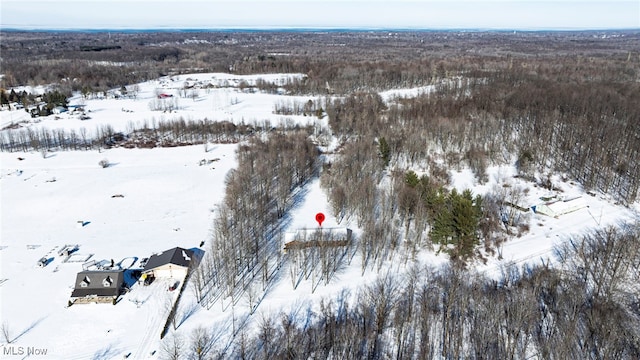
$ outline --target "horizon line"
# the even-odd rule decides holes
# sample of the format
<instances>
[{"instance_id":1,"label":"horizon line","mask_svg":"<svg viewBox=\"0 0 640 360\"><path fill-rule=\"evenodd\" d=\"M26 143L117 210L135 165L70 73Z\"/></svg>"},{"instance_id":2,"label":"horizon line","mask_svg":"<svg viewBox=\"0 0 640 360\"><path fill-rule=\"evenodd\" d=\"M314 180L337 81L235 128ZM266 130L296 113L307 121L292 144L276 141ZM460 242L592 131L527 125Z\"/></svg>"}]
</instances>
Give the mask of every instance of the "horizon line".
<instances>
[{"instance_id":1,"label":"horizon line","mask_svg":"<svg viewBox=\"0 0 640 360\"><path fill-rule=\"evenodd\" d=\"M449 32L453 31L484 32L512 32L516 31L525 32L589 32L602 31L606 32L621 31L640 31L640 27L523 27L409 27L399 27L349 26L311 26L307 27L301 26L233 26L211 27L164 27L160 26L142 27L98 27L94 28L88 27L69 28L59 27L31 27L19 26L15 27L0 25L0 32L120 32L235 32L277 32L298 31L321 32L325 31L336 32L342 31L351 32L384 31L411 32Z\"/></svg>"}]
</instances>

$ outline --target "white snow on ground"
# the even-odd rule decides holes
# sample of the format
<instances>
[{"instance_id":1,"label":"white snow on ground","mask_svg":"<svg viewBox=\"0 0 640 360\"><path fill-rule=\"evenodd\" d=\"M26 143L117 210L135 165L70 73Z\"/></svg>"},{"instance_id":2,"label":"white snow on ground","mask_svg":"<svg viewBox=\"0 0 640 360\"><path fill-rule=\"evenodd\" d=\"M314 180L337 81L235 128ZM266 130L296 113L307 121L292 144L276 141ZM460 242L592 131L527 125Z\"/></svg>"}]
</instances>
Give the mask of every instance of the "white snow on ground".
<instances>
[{"instance_id":1,"label":"white snow on ground","mask_svg":"<svg viewBox=\"0 0 640 360\"><path fill-rule=\"evenodd\" d=\"M82 105L85 109L85 113L90 119L82 120L79 113L70 112L33 119L24 110L8 111L0 111L0 129L12 125L30 126L35 130L42 128L62 128L79 132L83 127L90 136L100 127L110 124L116 132L126 132L131 126L140 127L146 124L150 126L160 121L185 120L199 120L206 119L264 126L267 122L273 125L288 123L308 125L318 122L326 124L326 120L318 120L316 116L286 115L273 114L275 105L282 101L303 103L316 98L307 96L287 96L259 92L254 86L259 80L279 85L285 84L287 80L303 78L302 74L235 75L220 73L180 75L163 78L138 84L136 93L134 86L129 86L127 96L122 96L119 89L108 92L106 97L102 94L97 94L97 98L84 98L80 93L69 99L69 105ZM164 109L170 106L175 109L169 111L151 109ZM161 99L157 97L162 94L172 96ZM278 92L285 93L281 87ZM241 88L242 83L247 87Z\"/></svg>"},{"instance_id":2,"label":"white snow on ground","mask_svg":"<svg viewBox=\"0 0 640 360\"><path fill-rule=\"evenodd\" d=\"M46 159L39 153L0 153L1 222L0 227L0 275L1 323L7 324L15 346L45 348L49 359L121 358L129 353L131 359L157 359L161 353L159 336L168 312L167 304L176 293L167 291L170 282L159 280L148 286L135 284L117 305L94 304L66 306L78 271L82 270L82 259L114 261L123 265L137 267L141 259L172 247L197 248L201 241L207 241L216 205L223 199L225 175L236 166L235 145L209 145L208 152L200 145L174 148L132 149L49 153ZM126 131L127 123L177 118L246 121L267 119L273 122L290 120L294 122L320 121L325 127L327 119L297 116L286 117L272 114L276 101L306 101L310 98L239 91L235 86L243 80L250 84L258 78L276 82L295 75L270 75L246 77L224 74L193 74L142 83L136 99L101 99L84 100L91 120L82 121L67 114L29 121L25 126L93 130L97 125L111 124L116 131ZM248 299L241 299L233 309L221 301L208 310L199 306L191 289L187 287L180 303L178 333L188 337L192 329L203 325L220 337L216 345L225 344L231 331L246 319L248 331L265 315L300 311L300 318L306 316L306 307L316 306L322 298L336 299L344 290L353 293L379 275L369 269L362 275L360 259L356 252L348 267L334 277L330 283L313 289L309 281L303 281L294 291L286 268L253 315L249 316ZM579 185L554 178L554 184L563 189L561 196L583 195L589 207L555 218L529 214L530 231L521 237L508 241L502 249L503 260L492 258L478 270L494 276L503 264L533 262L550 257L553 245L588 229L638 217L636 212L614 204L600 195L594 197L584 194ZM287 231L316 228L315 214L322 211L326 217L323 227L351 227L357 235L357 226L346 219L339 223L332 215L325 194L316 178L300 189L297 203L286 219ZM459 189L470 188L477 194L484 194L496 183L510 182L530 189L523 204L535 206L548 191L514 178L513 167L489 168L489 185L479 185L469 170L451 173L453 185ZM149 102L157 99L156 89L174 94L179 100L180 109L170 114L149 110ZM199 90L198 99L180 98L178 93L185 83L209 82L218 87ZM80 262L65 262L56 253L66 244L78 245L79 249L72 258ZM424 250L418 257L423 264L439 264L447 259ZM382 93L385 100L430 90L407 89ZM14 122L22 111L1 111L2 127ZM383 271L404 271L404 262L393 259ZM37 260L45 256L55 259L44 268L37 267ZM97 164L106 157L112 166L103 168ZM200 167L202 159L215 161ZM71 103L82 101L78 96Z\"/></svg>"},{"instance_id":3,"label":"white snow on ground","mask_svg":"<svg viewBox=\"0 0 640 360\"><path fill-rule=\"evenodd\" d=\"M430 86L425 86L406 89L394 89L380 92L381 97L388 102L393 100L397 98L410 98L417 97L423 95L428 94L434 91L436 87L435 85L428 85Z\"/></svg>"},{"instance_id":4,"label":"white snow on ground","mask_svg":"<svg viewBox=\"0 0 640 360\"><path fill-rule=\"evenodd\" d=\"M493 258L485 265L478 266L478 270L490 276L499 276L501 266L521 266L526 262L531 263L554 262L553 248L571 237L575 238L593 229L597 229L626 222L631 222L640 220L637 203L631 208L627 208L617 205L606 196L598 193L587 194L580 185L570 180L564 180L557 176L552 176L552 185L558 190L548 190L527 181L513 177L515 170L512 166L503 166L488 168L490 184L478 185L470 170L451 173L454 186L459 189L470 188L477 194L485 195L497 183L518 186L529 191L517 205L529 208L528 212L517 212L528 224L530 230L521 236L512 239L505 243L501 250L503 259ZM531 207L546 202L540 198L548 198L555 196L559 199L572 199L579 197L586 203L587 207L556 217L552 217L534 213Z\"/></svg>"},{"instance_id":5,"label":"white snow on ground","mask_svg":"<svg viewBox=\"0 0 640 360\"><path fill-rule=\"evenodd\" d=\"M63 262L56 252L65 244L79 244L78 255L91 255L92 260L113 260L129 266L132 256L140 260L156 252L175 247L194 248L207 239L214 207L223 198L225 174L235 166L235 145L213 145L206 154L203 146L155 149L113 149L101 152L57 152L44 159L39 154L1 153L2 223L1 278L6 280L0 287L2 302L2 320L8 323L14 336L19 337L16 344L48 348L53 359L86 359L105 352L105 359L121 353L135 352L141 343L157 350L156 344L167 312L163 298L169 285L155 282L149 288L158 288L150 294L147 288L135 286L117 306L106 304L75 305L65 308L75 281L75 274L82 270L82 262ZM44 268L37 267L36 261L44 256L53 256L54 260ZM112 165L103 169L97 162L107 157ZM205 166L199 166L200 159L221 159ZM131 300L146 300L139 309ZM82 221L86 224L78 229L77 221ZM139 353L135 358L146 358Z\"/></svg>"}]
</instances>

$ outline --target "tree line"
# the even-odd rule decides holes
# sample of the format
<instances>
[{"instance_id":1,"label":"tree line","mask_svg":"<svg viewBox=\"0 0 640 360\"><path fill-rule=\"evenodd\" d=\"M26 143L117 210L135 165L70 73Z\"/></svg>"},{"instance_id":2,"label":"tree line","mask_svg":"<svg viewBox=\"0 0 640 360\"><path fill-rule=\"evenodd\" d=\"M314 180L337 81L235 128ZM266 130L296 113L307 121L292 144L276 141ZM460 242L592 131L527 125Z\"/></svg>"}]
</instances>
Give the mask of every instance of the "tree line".
<instances>
[{"instance_id":1,"label":"tree line","mask_svg":"<svg viewBox=\"0 0 640 360\"><path fill-rule=\"evenodd\" d=\"M492 277L451 265L418 267L410 265L404 275L383 273L374 281L356 290L346 290L309 308L292 308L273 315L264 315L253 330L241 329L229 340L220 340L215 329L196 329L189 339L175 333L181 347L175 348L175 339L165 342L165 352L173 359L185 358L206 351L204 358L265 359L306 359L310 358L371 359L528 359L533 357L543 359L637 359L640 355L640 313L638 306L640 267L640 232L637 226L628 224L592 230L581 236L574 237L556 248L554 264L523 265L511 264L499 269L500 276Z\"/></svg>"},{"instance_id":2,"label":"tree line","mask_svg":"<svg viewBox=\"0 0 640 360\"><path fill-rule=\"evenodd\" d=\"M524 71L545 76L556 69L550 63L572 63L571 71L565 75L563 81L576 74L582 79L599 79L599 73L608 68L606 76L634 82L638 73L640 35L633 31L620 32L508 33L491 32L465 33L433 32L354 32L267 32L253 33L249 32L129 33L53 33L2 31L4 55L0 61L4 76L0 81L0 87L7 88L23 85L43 85L62 82L66 89L75 91L100 92L133 84L167 75L194 72L230 72L240 74L271 73L304 73L308 78L290 82L288 89L297 94L346 94L356 91L381 90L429 85L458 74L474 75L525 65ZM616 62L615 67L601 65ZM101 51L83 51L87 49L101 49Z\"/></svg>"},{"instance_id":3,"label":"tree line","mask_svg":"<svg viewBox=\"0 0 640 360\"><path fill-rule=\"evenodd\" d=\"M532 178L536 173L555 172L565 173L588 188L612 194L621 202L628 204L637 199L640 182L636 155L640 149L637 123L640 88L637 83L617 82L613 80L563 83L559 73L553 81L527 75L523 76L505 70L503 74L483 80L484 85L471 78L464 86L446 87L435 93L410 99L401 99L397 105L392 105L387 113L389 123L402 125L402 134L384 134L402 159L407 159L413 164L420 164L430 157L429 149L446 154L447 163L453 166L463 160L473 169L480 182L485 181L487 165L513 162L510 154L517 154L516 163L522 175Z\"/></svg>"},{"instance_id":4,"label":"tree line","mask_svg":"<svg viewBox=\"0 0 640 360\"><path fill-rule=\"evenodd\" d=\"M117 131L110 125L97 126L91 133L87 128L73 129L53 129L45 128L35 129L28 127L13 129L6 129L0 133L0 151L12 152L21 151L57 151L94 150L118 146L127 148L142 147L146 148L182 146L209 143L236 143L269 132L300 131L312 131L287 120L281 124L273 125L267 120L253 124L240 123L236 124L226 120L218 121L206 119L200 120L187 119L181 118L170 120L146 120L141 124L129 123L125 132Z\"/></svg>"},{"instance_id":5,"label":"tree line","mask_svg":"<svg viewBox=\"0 0 640 360\"><path fill-rule=\"evenodd\" d=\"M270 286L282 263L282 235L286 224L288 210L301 200L300 188L318 173L318 150L308 139L308 134L303 131L283 134L272 134L263 139L254 136L237 149L238 167L227 174L224 202L216 208L216 215L212 228L212 235L204 263L197 269L193 278L195 289L201 305L209 308L216 303L232 305L247 296L252 308Z\"/></svg>"}]
</instances>

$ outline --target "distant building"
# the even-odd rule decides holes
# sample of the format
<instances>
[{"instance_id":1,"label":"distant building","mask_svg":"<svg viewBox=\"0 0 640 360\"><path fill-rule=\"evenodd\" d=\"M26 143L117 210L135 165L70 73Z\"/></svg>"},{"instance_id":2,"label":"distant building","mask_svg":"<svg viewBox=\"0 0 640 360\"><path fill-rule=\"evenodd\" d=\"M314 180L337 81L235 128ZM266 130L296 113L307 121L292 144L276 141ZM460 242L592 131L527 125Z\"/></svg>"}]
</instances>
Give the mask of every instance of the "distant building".
<instances>
[{"instance_id":1,"label":"distant building","mask_svg":"<svg viewBox=\"0 0 640 360\"><path fill-rule=\"evenodd\" d=\"M42 257L42 258L38 260L37 265L40 267L44 267L49 263L49 259L46 257Z\"/></svg>"},{"instance_id":2,"label":"distant building","mask_svg":"<svg viewBox=\"0 0 640 360\"><path fill-rule=\"evenodd\" d=\"M336 228L322 228L305 229L299 229L294 232L285 234L283 241L283 250L286 254L289 250L311 248L316 247L320 248L337 247L346 247L352 241L352 230L348 228L344 228L340 227Z\"/></svg>"},{"instance_id":3,"label":"distant building","mask_svg":"<svg viewBox=\"0 0 640 360\"><path fill-rule=\"evenodd\" d=\"M68 108L69 111L73 113L76 112L84 112L85 110L85 106L83 105L69 105Z\"/></svg>"},{"instance_id":4,"label":"distant building","mask_svg":"<svg viewBox=\"0 0 640 360\"><path fill-rule=\"evenodd\" d=\"M77 303L90 303L94 302L99 303L111 302L115 305L119 296L125 292L124 271L122 270L96 271L88 270L77 273L75 286L68 304L71 305Z\"/></svg>"},{"instance_id":5,"label":"distant building","mask_svg":"<svg viewBox=\"0 0 640 360\"><path fill-rule=\"evenodd\" d=\"M13 103L9 103L9 109L12 110L17 110L24 109L24 108L23 104L15 102L11 102Z\"/></svg>"},{"instance_id":6,"label":"distant building","mask_svg":"<svg viewBox=\"0 0 640 360\"><path fill-rule=\"evenodd\" d=\"M54 114L60 114L68 111L65 107L59 106L54 108L53 107L52 112Z\"/></svg>"},{"instance_id":7,"label":"distant building","mask_svg":"<svg viewBox=\"0 0 640 360\"><path fill-rule=\"evenodd\" d=\"M152 276L156 278L165 278L184 279L186 276L194 255L192 251L178 247L165 251L159 254L155 254L150 257L142 270L146 276Z\"/></svg>"},{"instance_id":8,"label":"distant building","mask_svg":"<svg viewBox=\"0 0 640 360\"><path fill-rule=\"evenodd\" d=\"M559 200L551 201L536 205L531 207L534 213L554 217L556 217L588 207L585 201L582 197L569 198L571 199Z\"/></svg>"}]
</instances>

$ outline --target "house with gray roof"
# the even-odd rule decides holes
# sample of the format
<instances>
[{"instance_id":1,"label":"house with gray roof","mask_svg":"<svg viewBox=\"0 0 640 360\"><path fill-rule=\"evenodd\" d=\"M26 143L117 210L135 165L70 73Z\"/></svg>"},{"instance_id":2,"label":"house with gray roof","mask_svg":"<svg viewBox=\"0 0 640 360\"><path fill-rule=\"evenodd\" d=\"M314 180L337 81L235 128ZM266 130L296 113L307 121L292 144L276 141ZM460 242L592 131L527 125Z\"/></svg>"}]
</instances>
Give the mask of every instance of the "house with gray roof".
<instances>
[{"instance_id":1,"label":"house with gray roof","mask_svg":"<svg viewBox=\"0 0 640 360\"><path fill-rule=\"evenodd\" d=\"M151 275L156 278L164 278L183 279L185 278L195 254L190 250L177 247L165 251L161 253L152 255L148 260L143 269L144 274L148 276Z\"/></svg>"},{"instance_id":2,"label":"house with gray roof","mask_svg":"<svg viewBox=\"0 0 640 360\"><path fill-rule=\"evenodd\" d=\"M124 270L119 269L117 270L110 270L104 271L88 270L77 273L74 289L69 300L69 306L76 303L101 303L110 302L115 304L119 296L125 292L125 285Z\"/></svg>"}]
</instances>

